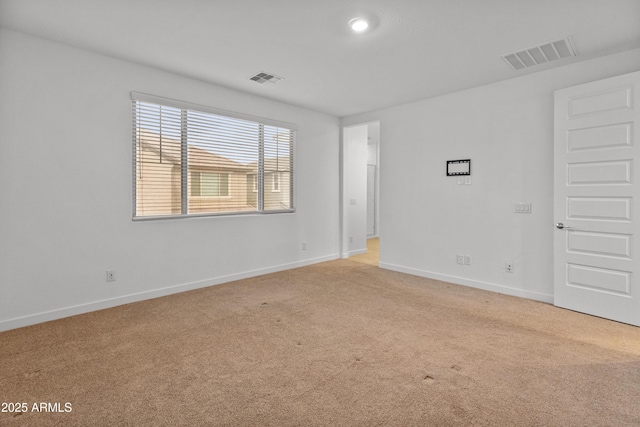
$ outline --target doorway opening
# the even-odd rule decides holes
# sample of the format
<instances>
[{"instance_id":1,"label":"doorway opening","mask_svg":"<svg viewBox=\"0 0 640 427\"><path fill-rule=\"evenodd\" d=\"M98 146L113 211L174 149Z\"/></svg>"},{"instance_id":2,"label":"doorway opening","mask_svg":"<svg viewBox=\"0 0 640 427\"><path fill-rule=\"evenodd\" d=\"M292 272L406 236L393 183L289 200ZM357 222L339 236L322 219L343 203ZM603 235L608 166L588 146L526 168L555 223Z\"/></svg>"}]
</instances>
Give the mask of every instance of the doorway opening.
<instances>
[{"instance_id":1,"label":"doorway opening","mask_svg":"<svg viewBox=\"0 0 640 427\"><path fill-rule=\"evenodd\" d=\"M373 237L368 239L367 240L367 252L350 257L351 260L362 263L377 266L379 266L380 258L380 242L378 237Z\"/></svg>"},{"instance_id":2,"label":"doorway opening","mask_svg":"<svg viewBox=\"0 0 640 427\"><path fill-rule=\"evenodd\" d=\"M372 122L343 128L342 169L342 258L353 258L367 255L361 259L366 259L368 263L379 265L380 242L379 227L380 193L379 189L380 177L379 169L380 149L380 122Z\"/></svg>"}]
</instances>

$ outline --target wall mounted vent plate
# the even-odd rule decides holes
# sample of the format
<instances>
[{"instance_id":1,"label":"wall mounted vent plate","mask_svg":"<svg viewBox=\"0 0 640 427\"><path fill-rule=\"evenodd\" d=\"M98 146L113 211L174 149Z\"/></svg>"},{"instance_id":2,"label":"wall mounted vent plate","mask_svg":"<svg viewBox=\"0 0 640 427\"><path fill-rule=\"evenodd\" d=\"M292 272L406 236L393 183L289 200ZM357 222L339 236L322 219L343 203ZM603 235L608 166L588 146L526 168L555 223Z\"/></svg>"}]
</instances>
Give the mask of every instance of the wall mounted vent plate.
<instances>
[{"instance_id":1,"label":"wall mounted vent plate","mask_svg":"<svg viewBox=\"0 0 640 427\"><path fill-rule=\"evenodd\" d=\"M270 83L275 84L283 80L285 78L269 73L264 72L260 72L249 78L249 79L258 83L262 84L266 83Z\"/></svg>"},{"instance_id":2,"label":"wall mounted vent plate","mask_svg":"<svg viewBox=\"0 0 640 427\"><path fill-rule=\"evenodd\" d=\"M514 52L502 55L502 59L515 71L541 64L577 55L568 36L565 38Z\"/></svg>"}]
</instances>

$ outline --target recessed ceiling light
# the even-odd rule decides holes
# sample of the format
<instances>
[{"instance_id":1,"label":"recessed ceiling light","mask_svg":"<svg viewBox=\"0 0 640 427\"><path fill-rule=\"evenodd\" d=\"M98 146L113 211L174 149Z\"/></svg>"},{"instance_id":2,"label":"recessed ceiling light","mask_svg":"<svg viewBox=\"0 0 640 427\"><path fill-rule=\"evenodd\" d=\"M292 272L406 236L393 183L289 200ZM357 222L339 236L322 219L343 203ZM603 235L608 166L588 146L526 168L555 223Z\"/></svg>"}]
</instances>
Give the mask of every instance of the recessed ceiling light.
<instances>
[{"instance_id":1,"label":"recessed ceiling light","mask_svg":"<svg viewBox=\"0 0 640 427\"><path fill-rule=\"evenodd\" d=\"M358 17L349 21L349 25L355 33L356 32L362 32L366 30L369 26L369 23L363 18Z\"/></svg>"}]
</instances>

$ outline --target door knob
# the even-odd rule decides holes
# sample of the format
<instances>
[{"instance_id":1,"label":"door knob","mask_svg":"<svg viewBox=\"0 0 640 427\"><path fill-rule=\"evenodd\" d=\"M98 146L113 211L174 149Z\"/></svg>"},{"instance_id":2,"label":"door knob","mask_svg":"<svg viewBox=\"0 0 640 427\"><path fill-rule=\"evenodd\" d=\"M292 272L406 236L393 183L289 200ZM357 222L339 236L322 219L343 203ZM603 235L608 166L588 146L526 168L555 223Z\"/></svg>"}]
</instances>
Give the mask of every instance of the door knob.
<instances>
[{"instance_id":1,"label":"door knob","mask_svg":"<svg viewBox=\"0 0 640 427\"><path fill-rule=\"evenodd\" d=\"M569 229L572 227L566 226L561 222L559 222L555 224L556 228L561 229Z\"/></svg>"}]
</instances>

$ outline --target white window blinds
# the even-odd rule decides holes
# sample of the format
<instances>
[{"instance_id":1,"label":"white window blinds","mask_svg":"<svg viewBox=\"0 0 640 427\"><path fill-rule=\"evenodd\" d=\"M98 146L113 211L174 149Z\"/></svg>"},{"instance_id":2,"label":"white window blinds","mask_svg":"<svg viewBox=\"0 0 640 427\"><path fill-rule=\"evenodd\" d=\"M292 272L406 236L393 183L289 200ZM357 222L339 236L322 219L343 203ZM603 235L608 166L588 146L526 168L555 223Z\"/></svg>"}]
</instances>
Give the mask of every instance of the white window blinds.
<instances>
[{"instance_id":1,"label":"white window blinds","mask_svg":"<svg viewBox=\"0 0 640 427\"><path fill-rule=\"evenodd\" d=\"M137 93L132 93L133 107L133 161L134 171L133 194L133 218L143 218L227 214L290 212L294 210L293 195L293 170L295 126L288 124Z\"/></svg>"}]
</instances>

